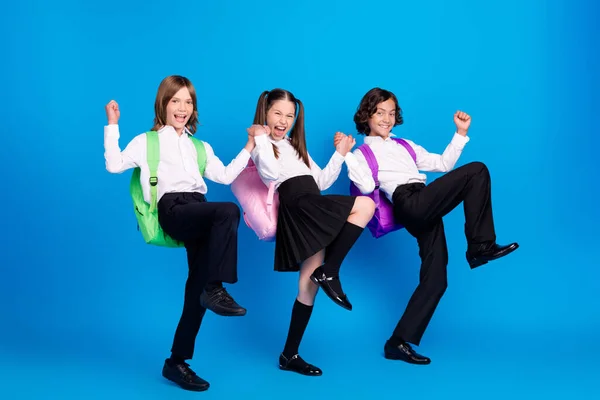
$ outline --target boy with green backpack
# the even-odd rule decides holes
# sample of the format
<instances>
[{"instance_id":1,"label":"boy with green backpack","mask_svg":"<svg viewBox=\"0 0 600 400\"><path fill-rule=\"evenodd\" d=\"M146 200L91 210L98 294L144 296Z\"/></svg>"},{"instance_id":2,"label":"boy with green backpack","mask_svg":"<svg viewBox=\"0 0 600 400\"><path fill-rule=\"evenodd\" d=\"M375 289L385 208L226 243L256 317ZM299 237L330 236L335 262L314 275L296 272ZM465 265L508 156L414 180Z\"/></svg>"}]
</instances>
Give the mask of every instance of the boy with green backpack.
<instances>
[{"instance_id":1,"label":"boy with green backpack","mask_svg":"<svg viewBox=\"0 0 600 400\"><path fill-rule=\"evenodd\" d=\"M130 190L139 228L146 243L166 247L185 247L189 268L183 310L175 335L170 357L164 363L162 375L187 390L200 391L208 389L209 384L194 373L186 362L193 357L196 337L207 308L221 316L242 316L247 313L229 294L221 283L237 283L237 237L240 215L239 206L230 202L206 202L206 179L229 185L244 169L250 158L250 152L256 147L271 145L264 135L255 139L249 133L247 145L228 166L224 166L207 143L193 138L197 123L196 93L192 84L186 77L170 76L161 81L156 98L154 126L149 132L136 136L121 152L118 142L119 136L118 121L120 114L117 103L111 100L106 107L108 125L104 127L106 169L112 173L119 173L134 167Z\"/></svg>"}]
</instances>

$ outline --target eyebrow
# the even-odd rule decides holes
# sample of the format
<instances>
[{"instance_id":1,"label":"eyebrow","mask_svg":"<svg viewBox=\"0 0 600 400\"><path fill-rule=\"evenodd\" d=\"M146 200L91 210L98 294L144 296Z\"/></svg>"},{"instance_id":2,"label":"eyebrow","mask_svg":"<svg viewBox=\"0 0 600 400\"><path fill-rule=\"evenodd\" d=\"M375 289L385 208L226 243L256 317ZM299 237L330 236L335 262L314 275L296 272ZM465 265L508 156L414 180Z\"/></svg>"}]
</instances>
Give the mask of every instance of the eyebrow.
<instances>
[{"instance_id":1,"label":"eyebrow","mask_svg":"<svg viewBox=\"0 0 600 400\"><path fill-rule=\"evenodd\" d=\"M178 97L174 96L170 99L172 100L176 99L177 100L182 100ZM192 101L192 98L187 98L186 101Z\"/></svg>"},{"instance_id":2,"label":"eyebrow","mask_svg":"<svg viewBox=\"0 0 600 400\"><path fill-rule=\"evenodd\" d=\"M387 110L382 108L379 108L378 106L377 110L380 111L386 112L387 111L389 110ZM389 112L394 112L397 110L393 109L391 111L390 109Z\"/></svg>"},{"instance_id":3,"label":"eyebrow","mask_svg":"<svg viewBox=\"0 0 600 400\"><path fill-rule=\"evenodd\" d=\"M291 115L295 116L295 113L293 112L285 113L281 110L277 108L273 108L274 111L282 113L282 114Z\"/></svg>"}]
</instances>

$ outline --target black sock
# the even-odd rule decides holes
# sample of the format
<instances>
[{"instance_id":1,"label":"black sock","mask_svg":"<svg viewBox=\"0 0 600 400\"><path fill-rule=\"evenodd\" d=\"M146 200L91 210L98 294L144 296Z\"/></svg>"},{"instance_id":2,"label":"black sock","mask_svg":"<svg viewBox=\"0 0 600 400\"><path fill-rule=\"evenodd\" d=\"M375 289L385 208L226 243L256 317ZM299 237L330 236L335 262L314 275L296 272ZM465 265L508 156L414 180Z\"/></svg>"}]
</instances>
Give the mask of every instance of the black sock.
<instances>
[{"instance_id":1,"label":"black sock","mask_svg":"<svg viewBox=\"0 0 600 400\"><path fill-rule=\"evenodd\" d=\"M326 248L325 261L323 268L324 271L328 277L337 276L339 275L339 271L342 263L352 247L363 232L364 228L358 226L348 222L346 222L337 236L331 244Z\"/></svg>"},{"instance_id":2,"label":"black sock","mask_svg":"<svg viewBox=\"0 0 600 400\"><path fill-rule=\"evenodd\" d=\"M402 338L398 336L392 335L388 340L388 342L391 346L396 347L403 343L406 343Z\"/></svg>"},{"instance_id":3,"label":"black sock","mask_svg":"<svg viewBox=\"0 0 600 400\"><path fill-rule=\"evenodd\" d=\"M467 253L474 255L476 255L480 253L483 253L492 249L495 243L490 241L491 242L477 243L473 243L468 245L468 248Z\"/></svg>"},{"instance_id":4,"label":"black sock","mask_svg":"<svg viewBox=\"0 0 600 400\"><path fill-rule=\"evenodd\" d=\"M299 352L299 346L313 310L313 306L306 305L296 300L293 306L290 324L287 338L283 352L284 356L289 359Z\"/></svg>"},{"instance_id":5,"label":"black sock","mask_svg":"<svg viewBox=\"0 0 600 400\"><path fill-rule=\"evenodd\" d=\"M327 277L334 278L333 280L329 281L329 284L336 293L343 294L341 283L338 278L342 262L362 233L364 229L358 226L348 222L346 222L338 235L330 245L326 248L325 263L322 268Z\"/></svg>"},{"instance_id":6,"label":"black sock","mask_svg":"<svg viewBox=\"0 0 600 400\"><path fill-rule=\"evenodd\" d=\"M210 293L211 292L215 290L215 289L222 288L222 282L218 281L213 281L215 282L210 282L206 284L205 289L205 291Z\"/></svg>"},{"instance_id":7,"label":"black sock","mask_svg":"<svg viewBox=\"0 0 600 400\"><path fill-rule=\"evenodd\" d=\"M185 363L185 359L177 355L174 354L173 353L169 359L171 364L174 365Z\"/></svg>"}]
</instances>

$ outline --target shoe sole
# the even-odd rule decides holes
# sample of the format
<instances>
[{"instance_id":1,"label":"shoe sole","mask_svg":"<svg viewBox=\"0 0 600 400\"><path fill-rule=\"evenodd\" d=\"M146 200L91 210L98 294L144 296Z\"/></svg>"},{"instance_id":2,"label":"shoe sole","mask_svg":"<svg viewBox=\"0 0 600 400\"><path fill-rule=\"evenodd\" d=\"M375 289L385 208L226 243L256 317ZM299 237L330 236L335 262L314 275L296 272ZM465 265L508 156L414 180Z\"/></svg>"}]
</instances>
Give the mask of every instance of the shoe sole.
<instances>
[{"instance_id":1,"label":"shoe sole","mask_svg":"<svg viewBox=\"0 0 600 400\"><path fill-rule=\"evenodd\" d=\"M216 311L210 307L205 305L204 303L200 302L200 305L210 311L220 316L231 317L240 316L245 316L247 312L247 310L243 308L239 311L235 312L220 312Z\"/></svg>"},{"instance_id":2,"label":"shoe sole","mask_svg":"<svg viewBox=\"0 0 600 400\"><path fill-rule=\"evenodd\" d=\"M223 312L217 312L209 308L206 308L211 311L217 315L227 317L238 317L245 316L247 312L246 310L242 311L229 313Z\"/></svg>"},{"instance_id":3,"label":"shoe sole","mask_svg":"<svg viewBox=\"0 0 600 400\"><path fill-rule=\"evenodd\" d=\"M394 360L403 361L410 364L417 365L429 365L431 362L431 360L425 362L421 362L411 361L404 358L391 356L384 354L384 358L388 359L389 360Z\"/></svg>"},{"instance_id":4,"label":"shoe sole","mask_svg":"<svg viewBox=\"0 0 600 400\"><path fill-rule=\"evenodd\" d=\"M476 258L470 261L469 264L471 268L475 268L486 264L490 261L496 260L500 258L504 257L510 254L520 247L517 243L512 249L508 249L506 252L499 256L492 258Z\"/></svg>"},{"instance_id":5,"label":"shoe sole","mask_svg":"<svg viewBox=\"0 0 600 400\"><path fill-rule=\"evenodd\" d=\"M471 269L487 264L490 261L492 260L488 259L484 260L482 259L475 259L468 263Z\"/></svg>"},{"instance_id":6,"label":"shoe sole","mask_svg":"<svg viewBox=\"0 0 600 400\"><path fill-rule=\"evenodd\" d=\"M305 376L322 376L322 371L321 374L307 374L300 372L294 370L288 369L280 365L279 364L279 369L283 371L292 372Z\"/></svg>"},{"instance_id":7,"label":"shoe sole","mask_svg":"<svg viewBox=\"0 0 600 400\"><path fill-rule=\"evenodd\" d=\"M201 392L208 390L210 386L210 383L205 386L197 386L178 382L163 373L162 376L169 381L183 389L188 391Z\"/></svg>"}]
</instances>

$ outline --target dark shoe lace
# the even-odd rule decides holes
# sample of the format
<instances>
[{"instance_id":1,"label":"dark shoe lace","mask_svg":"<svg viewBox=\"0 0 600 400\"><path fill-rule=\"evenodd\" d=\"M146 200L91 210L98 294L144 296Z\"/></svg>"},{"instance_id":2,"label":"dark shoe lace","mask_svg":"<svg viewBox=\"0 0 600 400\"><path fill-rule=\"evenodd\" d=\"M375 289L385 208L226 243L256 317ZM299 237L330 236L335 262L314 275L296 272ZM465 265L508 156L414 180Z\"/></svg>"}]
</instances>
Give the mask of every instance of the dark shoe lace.
<instances>
[{"instance_id":1,"label":"dark shoe lace","mask_svg":"<svg viewBox=\"0 0 600 400\"><path fill-rule=\"evenodd\" d=\"M227 291L225 288L220 287L211 292L208 293L209 297L215 299L217 303L221 302L221 301L226 303L229 304L233 304L234 302L233 298L231 296Z\"/></svg>"},{"instance_id":2,"label":"dark shoe lace","mask_svg":"<svg viewBox=\"0 0 600 400\"><path fill-rule=\"evenodd\" d=\"M196 381L198 377L196 373L189 367L189 364L185 363L180 363L182 364L177 364L176 368L181 372L185 380L189 382L194 382Z\"/></svg>"}]
</instances>

